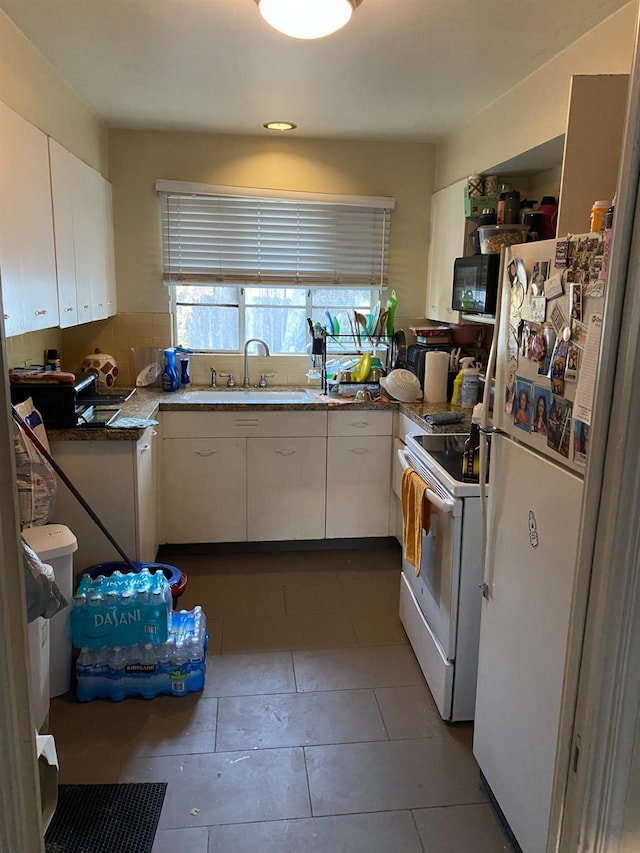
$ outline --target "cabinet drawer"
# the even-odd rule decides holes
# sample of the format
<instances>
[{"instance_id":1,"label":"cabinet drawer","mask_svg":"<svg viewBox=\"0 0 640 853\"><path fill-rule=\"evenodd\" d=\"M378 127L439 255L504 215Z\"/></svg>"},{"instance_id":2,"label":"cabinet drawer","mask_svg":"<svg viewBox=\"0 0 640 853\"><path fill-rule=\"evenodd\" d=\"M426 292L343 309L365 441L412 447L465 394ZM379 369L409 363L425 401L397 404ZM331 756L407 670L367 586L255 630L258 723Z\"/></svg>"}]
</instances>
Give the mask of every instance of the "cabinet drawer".
<instances>
[{"instance_id":1,"label":"cabinet drawer","mask_svg":"<svg viewBox=\"0 0 640 853\"><path fill-rule=\"evenodd\" d=\"M350 412L328 412L328 436L381 435L391 435L393 426L393 411L354 410Z\"/></svg>"},{"instance_id":2,"label":"cabinet drawer","mask_svg":"<svg viewBox=\"0 0 640 853\"><path fill-rule=\"evenodd\" d=\"M210 411L206 412L163 412L163 432L165 438L247 437L326 436L326 413L321 411L298 412L286 411L255 412L249 408L241 411L229 412Z\"/></svg>"}]
</instances>

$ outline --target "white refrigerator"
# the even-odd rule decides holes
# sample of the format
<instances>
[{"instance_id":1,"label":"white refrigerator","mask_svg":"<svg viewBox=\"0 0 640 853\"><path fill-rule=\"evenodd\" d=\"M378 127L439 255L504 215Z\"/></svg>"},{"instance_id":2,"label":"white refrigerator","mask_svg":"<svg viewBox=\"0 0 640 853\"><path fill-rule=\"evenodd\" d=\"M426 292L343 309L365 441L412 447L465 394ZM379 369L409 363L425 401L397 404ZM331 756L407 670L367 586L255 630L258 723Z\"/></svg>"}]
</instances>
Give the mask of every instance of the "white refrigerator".
<instances>
[{"instance_id":1,"label":"white refrigerator","mask_svg":"<svg viewBox=\"0 0 640 853\"><path fill-rule=\"evenodd\" d=\"M606 246L602 235L579 235L567 241L555 240L514 246L504 252L501 301L497 339L490 474L474 738L474 753L491 792L524 853L543 853L547 842L579 528L584 473L588 454L593 387L603 303L603 257Z\"/></svg>"}]
</instances>

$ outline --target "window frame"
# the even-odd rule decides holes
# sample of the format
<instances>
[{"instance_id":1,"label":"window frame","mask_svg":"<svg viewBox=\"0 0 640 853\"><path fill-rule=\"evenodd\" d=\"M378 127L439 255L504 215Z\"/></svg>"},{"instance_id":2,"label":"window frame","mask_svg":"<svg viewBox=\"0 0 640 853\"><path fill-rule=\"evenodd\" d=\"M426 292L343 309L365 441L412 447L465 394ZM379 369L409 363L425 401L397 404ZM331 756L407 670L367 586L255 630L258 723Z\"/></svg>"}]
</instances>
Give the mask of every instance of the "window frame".
<instances>
[{"instance_id":1,"label":"window frame","mask_svg":"<svg viewBox=\"0 0 640 853\"><path fill-rule=\"evenodd\" d=\"M350 286L342 287L331 285L324 285L305 288L305 317L315 318L325 326L324 311L328 310L332 315L341 310L353 310L353 308L345 309L345 306L334 306L328 305L319 309L313 306L313 297L318 290L328 291L343 289L369 291L371 309L375 304L377 299L382 299L382 293L388 290L388 286L367 288ZM201 347L193 348L194 352L203 354L234 355L242 354L244 343L247 338L245 312L246 305L245 292L249 285L241 285L225 284L224 287L235 287L238 291L238 304L232 303L208 303L217 307L238 308L238 349L205 348ZM178 333L178 305L186 305L196 308L203 307L203 303L190 303L177 299L177 285L168 285L171 317L172 339L176 344L180 344ZM293 352L273 351L273 355L293 356L306 356L305 350ZM301 306L292 308L288 306L272 306L277 310L303 310ZM259 284L254 286L278 287L273 282L267 285ZM322 316L318 316L319 310Z\"/></svg>"}]
</instances>

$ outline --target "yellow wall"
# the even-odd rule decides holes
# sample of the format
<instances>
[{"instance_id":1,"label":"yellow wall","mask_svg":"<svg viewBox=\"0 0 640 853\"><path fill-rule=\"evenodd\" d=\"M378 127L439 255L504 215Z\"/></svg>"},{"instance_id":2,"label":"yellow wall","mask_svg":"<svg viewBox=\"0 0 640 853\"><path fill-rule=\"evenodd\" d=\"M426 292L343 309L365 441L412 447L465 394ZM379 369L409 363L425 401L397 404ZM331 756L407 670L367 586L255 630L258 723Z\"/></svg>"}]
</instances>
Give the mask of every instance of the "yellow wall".
<instances>
[{"instance_id":1,"label":"yellow wall","mask_svg":"<svg viewBox=\"0 0 640 853\"><path fill-rule=\"evenodd\" d=\"M110 168L113 192L118 310L126 312L167 311L167 293L161 282L161 232L159 200L154 188L156 179L164 179L301 191L378 196L394 196L396 200L390 235L390 283L398 291L400 316L423 316L427 265L427 228L435 162L435 147L427 144L312 140L278 136L270 138L166 132L112 130L109 134Z\"/></svg>"},{"instance_id":2,"label":"yellow wall","mask_svg":"<svg viewBox=\"0 0 640 853\"><path fill-rule=\"evenodd\" d=\"M493 167L565 133L571 76L582 74L628 74L631 68L636 28L637 1L632 1L567 48L448 137L438 147L435 187L441 189L470 174L490 172ZM594 104L594 132L598 133L597 104Z\"/></svg>"},{"instance_id":3,"label":"yellow wall","mask_svg":"<svg viewBox=\"0 0 640 853\"><path fill-rule=\"evenodd\" d=\"M91 110L72 92L62 79L7 17L0 11L0 99L18 113L45 133L53 137L83 160L106 175L108 162L107 132ZM47 330L7 339L8 366L21 366L27 362L42 363L45 348L61 348L62 335L58 327Z\"/></svg>"},{"instance_id":4,"label":"yellow wall","mask_svg":"<svg viewBox=\"0 0 640 853\"><path fill-rule=\"evenodd\" d=\"M91 110L72 92L59 75L8 18L4 13L0 11L0 99L30 122L106 176L108 164L107 137L106 130Z\"/></svg>"}]
</instances>

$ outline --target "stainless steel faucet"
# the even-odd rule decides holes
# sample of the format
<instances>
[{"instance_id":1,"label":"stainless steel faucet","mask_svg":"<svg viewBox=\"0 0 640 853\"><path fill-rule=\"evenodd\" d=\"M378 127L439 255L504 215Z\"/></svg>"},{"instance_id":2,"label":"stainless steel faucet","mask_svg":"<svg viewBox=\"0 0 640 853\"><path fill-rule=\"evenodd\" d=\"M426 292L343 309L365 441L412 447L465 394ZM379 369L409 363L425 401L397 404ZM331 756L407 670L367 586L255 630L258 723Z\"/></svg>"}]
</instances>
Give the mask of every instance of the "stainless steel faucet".
<instances>
[{"instance_id":1,"label":"stainless steel faucet","mask_svg":"<svg viewBox=\"0 0 640 853\"><path fill-rule=\"evenodd\" d=\"M211 367L210 369L211 373L211 378L210 387L213 388L217 387L217 375L215 367Z\"/></svg>"},{"instance_id":2,"label":"stainless steel faucet","mask_svg":"<svg viewBox=\"0 0 640 853\"><path fill-rule=\"evenodd\" d=\"M252 342L256 342L264 347L265 353L266 356L270 356L269 346L262 339L256 338L251 338L246 341L244 345L244 365L243 388L249 388L250 386L248 363L248 345Z\"/></svg>"}]
</instances>

